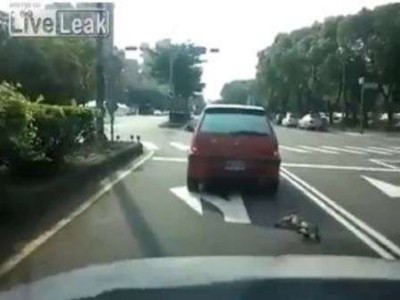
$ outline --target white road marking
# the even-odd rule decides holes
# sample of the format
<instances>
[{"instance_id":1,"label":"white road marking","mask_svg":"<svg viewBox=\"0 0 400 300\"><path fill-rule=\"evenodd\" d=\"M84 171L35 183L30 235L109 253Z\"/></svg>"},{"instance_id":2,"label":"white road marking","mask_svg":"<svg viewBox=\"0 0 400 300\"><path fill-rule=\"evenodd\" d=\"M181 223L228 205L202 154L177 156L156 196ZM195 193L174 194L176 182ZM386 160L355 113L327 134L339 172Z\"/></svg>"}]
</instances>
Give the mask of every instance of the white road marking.
<instances>
[{"instance_id":1,"label":"white road marking","mask_svg":"<svg viewBox=\"0 0 400 300\"><path fill-rule=\"evenodd\" d=\"M388 168L377 168L371 167L353 166L333 165L317 164L313 164L291 163L282 163L281 165L282 167L297 168L321 169L330 170L356 171L379 172L400 173L400 169L392 165L390 169L388 165L380 164ZM172 162L187 163L187 158L173 157L162 157L156 156L152 158L155 161ZM371 161L376 163L377 160L371 160ZM397 162L396 160L392 162Z\"/></svg>"},{"instance_id":2,"label":"white road marking","mask_svg":"<svg viewBox=\"0 0 400 300\"><path fill-rule=\"evenodd\" d=\"M378 180L370 177L364 176L360 176L363 178L378 189L383 193L389 197L392 198L399 198L400 196L400 186L385 182L386 181Z\"/></svg>"},{"instance_id":3,"label":"white road marking","mask_svg":"<svg viewBox=\"0 0 400 300\"><path fill-rule=\"evenodd\" d=\"M398 167L394 165L392 165L389 163L387 162L397 162L395 161L382 160L374 159L370 159L370 161L376 164L392 169L398 169Z\"/></svg>"},{"instance_id":4,"label":"white road marking","mask_svg":"<svg viewBox=\"0 0 400 300\"><path fill-rule=\"evenodd\" d=\"M150 151L158 151L159 149L159 147L153 143L148 141L143 141L140 143L142 143L144 147Z\"/></svg>"},{"instance_id":5,"label":"white road marking","mask_svg":"<svg viewBox=\"0 0 400 300\"><path fill-rule=\"evenodd\" d=\"M363 136L365 135L360 133L354 132L345 132L346 135L355 136Z\"/></svg>"},{"instance_id":6,"label":"white road marking","mask_svg":"<svg viewBox=\"0 0 400 300\"><path fill-rule=\"evenodd\" d=\"M202 193L201 198L202 200L210 203L220 210L224 217L224 221L231 223L250 224L251 222L241 196L237 194L230 195L227 200L215 195L208 194Z\"/></svg>"},{"instance_id":7,"label":"white road marking","mask_svg":"<svg viewBox=\"0 0 400 300\"><path fill-rule=\"evenodd\" d=\"M307 150L319 152L327 154L339 154L339 152L328 150L321 149L316 147L304 146L300 146L300 147L305 149Z\"/></svg>"},{"instance_id":8,"label":"white road marking","mask_svg":"<svg viewBox=\"0 0 400 300\"><path fill-rule=\"evenodd\" d=\"M170 142L170 145L182 151L187 151L191 148L189 146L181 143L175 142Z\"/></svg>"},{"instance_id":9,"label":"white road marking","mask_svg":"<svg viewBox=\"0 0 400 300\"><path fill-rule=\"evenodd\" d=\"M111 190L113 186L130 174L134 170L138 168L142 165L154 155L154 151L150 151L146 156L127 169L116 172L116 178L110 181L107 181L103 187L68 216L60 221L48 230L24 246L20 252L12 256L0 265L0 278L16 267L20 262L31 254L52 237L77 217L82 214L100 199L106 193Z\"/></svg>"},{"instance_id":10,"label":"white road marking","mask_svg":"<svg viewBox=\"0 0 400 300\"><path fill-rule=\"evenodd\" d=\"M384 172L395 173L400 173L400 169L376 168L369 167L349 166L328 165L318 164L311 164L289 163L283 163L281 164L283 167L296 168L305 168L316 169L337 170L359 171Z\"/></svg>"},{"instance_id":11,"label":"white road marking","mask_svg":"<svg viewBox=\"0 0 400 300\"><path fill-rule=\"evenodd\" d=\"M183 201L191 208L200 215L202 215L203 211L201 201L199 196L200 195L189 192L186 186L182 186L184 187L179 187L171 188L170 191Z\"/></svg>"},{"instance_id":12,"label":"white road marking","mask_svg":"<svg viewBox=\"0 0 400 300\"><path fill-rule=\"evenodd\" d=\"M400 152L400 150L394 150L389 148L375 147L368 147L369 149L381 151L386 152L399 154Z\"/></svg>"},{"instance_id":13,"label":"white road marking","mask_svg":"<svg viewBox=\"0 0 400 300\"><path fill-rule=\"evenodd\" d=\"M367 153L359 151L346 149L336 147L328 146L323 146L321 147L329 150L339 151L353 154L366 155Z\"/></svg>"},{"instance_id":14,"label":"white road marking","mask_svg":"<svg viewBox=\"0 0 400 300\"><path fill-rule=\"evenodd\" d=\"M187 158L171 157L159 157L157 156L152 158L154 159L152 160L157 161L174 162L187 162Z\"/></svg>"},{"instance_id":15,"label":"white road marking","mask_svg":"<svg viewBox=\"0 0 400 300\"><path fill-rule=\"evenodd\" d=\"M344 209L335 202L295 175L284 168L281 168L281 175L303 193L312 201L346 228L379 255L383 258L393 260L394 256L372 239L373 238L398 255L400 255L400 248L380 233Z\"/></svg>"},{"instance_id":16,"label":"white road marking","mask_svg":"<svg viewBox=\"0 0 400 300\"><path fill-rule=\"evenodd\" d=\"M293 147L286 146L280 145L279 148L282 149L289 151L300 153L309 153L311 152L301 149L300 149Z\"/></svg>"},{"instance_id":17,"label":"white road marking","mask_svg":"<svg viewBox=\"0 0 400 300\"><path fill-rule=\"evenodd\" d=\"M345 148L361 151L369 152L371 153L383 155L392 155L392 154L387 152L375 150L365 148L350 146L345 146Z\"/></svg>"}]
</instances>

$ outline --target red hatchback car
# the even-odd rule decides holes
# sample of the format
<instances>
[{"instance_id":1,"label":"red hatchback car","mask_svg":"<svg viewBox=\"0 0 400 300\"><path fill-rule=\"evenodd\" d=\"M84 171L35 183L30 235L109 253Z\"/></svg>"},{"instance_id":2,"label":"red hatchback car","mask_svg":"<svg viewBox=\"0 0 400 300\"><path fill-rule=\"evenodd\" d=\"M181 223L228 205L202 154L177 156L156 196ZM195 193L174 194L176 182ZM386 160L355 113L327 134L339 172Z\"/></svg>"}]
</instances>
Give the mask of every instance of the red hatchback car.
<instances>
[{"instance_id":1,"label":"red hatchback car","mask_svg":"<svg viewBox=\"0 0 400 300\"><path fill-rule=\"evenodd\" d=\"M200 183L208 183L221 180L226 180L230 182L237 180L239 184L249 181L255 182L261 186L267 188L272 193L276 193L279 185L279 172L281 160L278 148L278 142L271 123L262 107L238 105L210 105L205 108L193 136L189 156L187 178L187 186L190 191L197 191Z\"/></svg>"}]
</instances>

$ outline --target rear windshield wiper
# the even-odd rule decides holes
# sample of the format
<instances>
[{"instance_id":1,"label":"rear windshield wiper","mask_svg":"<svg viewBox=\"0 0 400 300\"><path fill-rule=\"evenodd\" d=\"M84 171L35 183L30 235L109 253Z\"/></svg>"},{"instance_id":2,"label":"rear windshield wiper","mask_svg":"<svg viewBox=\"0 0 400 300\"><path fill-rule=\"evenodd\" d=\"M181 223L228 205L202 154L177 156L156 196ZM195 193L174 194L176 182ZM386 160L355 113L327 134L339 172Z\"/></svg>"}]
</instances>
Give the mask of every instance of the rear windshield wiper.
<instances>
[{"instance_id":1,"label":"rear windshield wiper","mask_svg":"<svg viewBox=\"0 0 400 300\"><path fill-rule=\"evenodd\" d=\"M234 132L230 132L230 134L235 135L245 135L262 136L270 136L268 135L270 134L261 132L253 131L232 131Z\"/></svg>"}]
</instances>

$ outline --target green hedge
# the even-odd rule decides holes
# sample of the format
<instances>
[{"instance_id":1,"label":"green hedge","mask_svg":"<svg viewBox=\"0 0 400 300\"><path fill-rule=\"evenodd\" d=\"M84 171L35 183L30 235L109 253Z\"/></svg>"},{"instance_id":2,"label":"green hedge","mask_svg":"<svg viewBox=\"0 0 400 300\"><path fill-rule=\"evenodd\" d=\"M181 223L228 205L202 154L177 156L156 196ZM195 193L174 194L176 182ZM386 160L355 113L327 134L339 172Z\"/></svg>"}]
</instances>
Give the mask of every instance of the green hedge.
<instances>
[{"instance_id":1,"label":"green hedge","mask_svg":"<svg viewBox=\"0 0 400 300\"><path fill-rule=\"evenodd\" d=\"M12 168L23 169L31 169L39 165L60 165L65 159L66 155L72 154L82 143L94 134L94 113L90 109L72 106L60 106L48 105L31 102L22 95L15 86L3 82L0 86L0 159L3 163Z\"/></svg>"}]
</instances>

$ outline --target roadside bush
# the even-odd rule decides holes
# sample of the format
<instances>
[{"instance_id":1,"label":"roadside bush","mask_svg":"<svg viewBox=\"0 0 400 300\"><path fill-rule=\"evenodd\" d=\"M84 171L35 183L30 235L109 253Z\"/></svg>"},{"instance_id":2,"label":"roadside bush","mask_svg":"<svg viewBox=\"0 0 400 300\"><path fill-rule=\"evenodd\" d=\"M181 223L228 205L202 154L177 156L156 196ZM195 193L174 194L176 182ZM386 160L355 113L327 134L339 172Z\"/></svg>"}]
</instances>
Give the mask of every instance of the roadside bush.
<instances>
[{"instance_id":1,"label":"roadside bush","mask_svg":"<svg viewBox=\"0 0 400 300\"><path fill-rule=\"evenodd\" d=\"M33 122L34 126L37 130L36 134L37 148L44 153L46 158L55 163L62 163L66 155L71 154L76 150L83 141L94 132L93 121L93 112L88 109L80 107L73 107L33 104Z\"/></svg>"},{"instance_id":2,"label":"roadside bush","mask_svg":"<svg viewBox=\"0 0 400 300\"><path fill-rule=\"evenodd\" d=\"M36 129L33 124L33 114L30 103L22 94L17 91L16 87L10 85L6 83L2 83L0 86L0 159L2 163L8 165L17 160L40 160L44 158L42 153L35 151Z\"/></svg>"},{"instance_id":3,"label":"roadside bush","mask_svg":"<svg viewBox=\"0 0 400 300\"><path fill-rule=\"evenodd\" d=\"M45 105L28 101L15 87L6 83L0 84L0 160L12 169L19 172L36 174L38 168L59 167L64 161L66 156L74 153L82 142L94 134L94 123L93 125L94 114L90 109L72 106L65 106Z\"/></svg>"}]
</instances>

